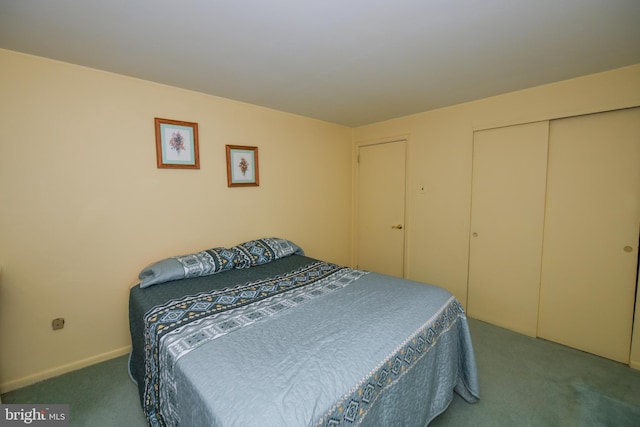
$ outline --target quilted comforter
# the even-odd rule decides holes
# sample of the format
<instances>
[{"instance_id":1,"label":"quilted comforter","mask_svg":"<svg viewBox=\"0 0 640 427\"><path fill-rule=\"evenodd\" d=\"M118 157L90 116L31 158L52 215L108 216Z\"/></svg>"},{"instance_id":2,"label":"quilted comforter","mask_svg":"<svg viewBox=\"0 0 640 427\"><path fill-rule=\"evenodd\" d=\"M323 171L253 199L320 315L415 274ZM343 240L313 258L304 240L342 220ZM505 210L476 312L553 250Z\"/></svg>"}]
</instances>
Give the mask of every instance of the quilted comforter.
<instances>
[{"instance_id":1,"label":"quilted comforter","mask_svg":"<svg viewBox=\"0 0 640 427\"><path fill-rule=\"evenodd\" d=\"M178 280L143 289L137 286L130 290L130 320L132 340L130 373L138 385L142 406L151 426L356 426L424 426L449 406L454 391L470 403L480 398L473 348L465 315L461 305L450 293L439 287L344 267L299 255L292 255L266 264L244 269L225 271L215 275Z\"/></svg>"}]
</instances>

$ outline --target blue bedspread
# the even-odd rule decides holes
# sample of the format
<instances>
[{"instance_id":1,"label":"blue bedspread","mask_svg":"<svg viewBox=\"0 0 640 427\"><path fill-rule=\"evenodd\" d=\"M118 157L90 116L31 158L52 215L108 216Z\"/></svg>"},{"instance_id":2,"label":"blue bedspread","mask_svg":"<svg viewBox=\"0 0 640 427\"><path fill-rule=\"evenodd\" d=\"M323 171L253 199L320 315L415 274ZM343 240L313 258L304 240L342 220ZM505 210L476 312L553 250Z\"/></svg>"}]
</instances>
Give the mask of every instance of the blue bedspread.
<instances>
[{"instance_id":1,"label":"blue bedspread","mask_svg":"<svg viewBox=\"0 0 640 427\"><path fill-rule=\"evenodd\" d=\"M449 406L454 390L470 403L478 400L479 390L474 355L465 314L459 302L446 290L428 285L315 261L287 273L227 288L185 297L158 306L146 313L144 406L151 425L210 426L336 426L340 425L405 426L424 426Z\"/></svg>"}]
</instances>

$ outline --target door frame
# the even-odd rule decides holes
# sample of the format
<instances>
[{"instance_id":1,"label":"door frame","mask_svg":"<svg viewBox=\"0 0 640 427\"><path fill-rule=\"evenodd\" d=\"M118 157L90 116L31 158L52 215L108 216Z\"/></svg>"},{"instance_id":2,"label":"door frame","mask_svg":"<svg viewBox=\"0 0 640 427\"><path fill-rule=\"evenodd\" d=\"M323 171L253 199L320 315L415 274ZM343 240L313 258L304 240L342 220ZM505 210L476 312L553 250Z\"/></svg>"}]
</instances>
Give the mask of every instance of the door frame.
<instances>
[{"instance_id":1,"label":"door frame","mask_svg":"<svg viewBox=\"0 0 640 427\"><path fill-rule=\"evenodd\" d=\"M352 159L352 234L351 239L352 243L351 264L355 268L358 257L358 240L359 226L358 222L359 190L358 158L361 147L375 145L398 142L405 142L405 162L404 185L404 211L403 272L403 278L407 278L407 273L409 268L408 255L410 239L410 233L406 230L411 230L411 217L409 207L409 194L411 171L410 155L411 151L411 147L410 136L405 134L396 136L357 141L353 142Z\"/></svg>"}]
</instances>

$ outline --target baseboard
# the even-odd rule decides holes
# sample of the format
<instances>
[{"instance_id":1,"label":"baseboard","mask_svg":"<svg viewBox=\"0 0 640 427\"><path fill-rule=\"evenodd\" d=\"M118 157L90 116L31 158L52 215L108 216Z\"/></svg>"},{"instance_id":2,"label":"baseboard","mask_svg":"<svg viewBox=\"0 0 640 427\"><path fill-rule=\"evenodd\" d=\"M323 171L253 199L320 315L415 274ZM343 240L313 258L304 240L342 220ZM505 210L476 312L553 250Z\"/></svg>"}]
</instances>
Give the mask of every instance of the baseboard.
<instances>
[{"instance_id":1,"label":"baseboard","mask_svg":"<svg viewBox=\"0 0 640 427\"><path fill-rule=\"evenodd\" d=\"M21 378L0 384L0 392L6 393L32 384L80 369L121 356L128 354L131 350L131 346L127 346L115 350L94 356L40 372Z\"/></svg>"},{"instance_id":2,"label":"baseboard","mask_svg":"<svg viewBox=\"0 0 640 427\"><path fill-rule=\"evenodd\" d=\"M637 370L640 370L640 361L635 361L631 360L629 364L630 368Z\"/></svg>"}]
</instances>

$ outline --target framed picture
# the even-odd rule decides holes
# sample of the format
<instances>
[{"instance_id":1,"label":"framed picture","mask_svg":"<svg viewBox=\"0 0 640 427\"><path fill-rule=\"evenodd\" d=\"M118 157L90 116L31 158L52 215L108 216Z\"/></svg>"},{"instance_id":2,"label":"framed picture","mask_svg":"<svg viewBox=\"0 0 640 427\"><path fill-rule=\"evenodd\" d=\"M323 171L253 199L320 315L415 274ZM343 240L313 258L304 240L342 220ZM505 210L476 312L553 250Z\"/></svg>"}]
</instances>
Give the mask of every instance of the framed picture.
<instances>
[{"instance_id":1,"label":"framed picture","mask_svg":"<svg viewBox=\"0 0 640 427\"><path fill-rule=\"evenodd\" d=\"M259 186L259 176L258 147L246 146L226 145L227 173L228 187L251 186Z\"/></svg>"},{"instance_id":2,"label":"framed picture","mask_svg":"<svg viewBox=\"0 0 640 427\"><path fill-rule=\"evenodd\" d=\"M155 118L156 153L157 155L157 168L163 168L199 169L198 123Z\"/></svg>"}]
</instances>

